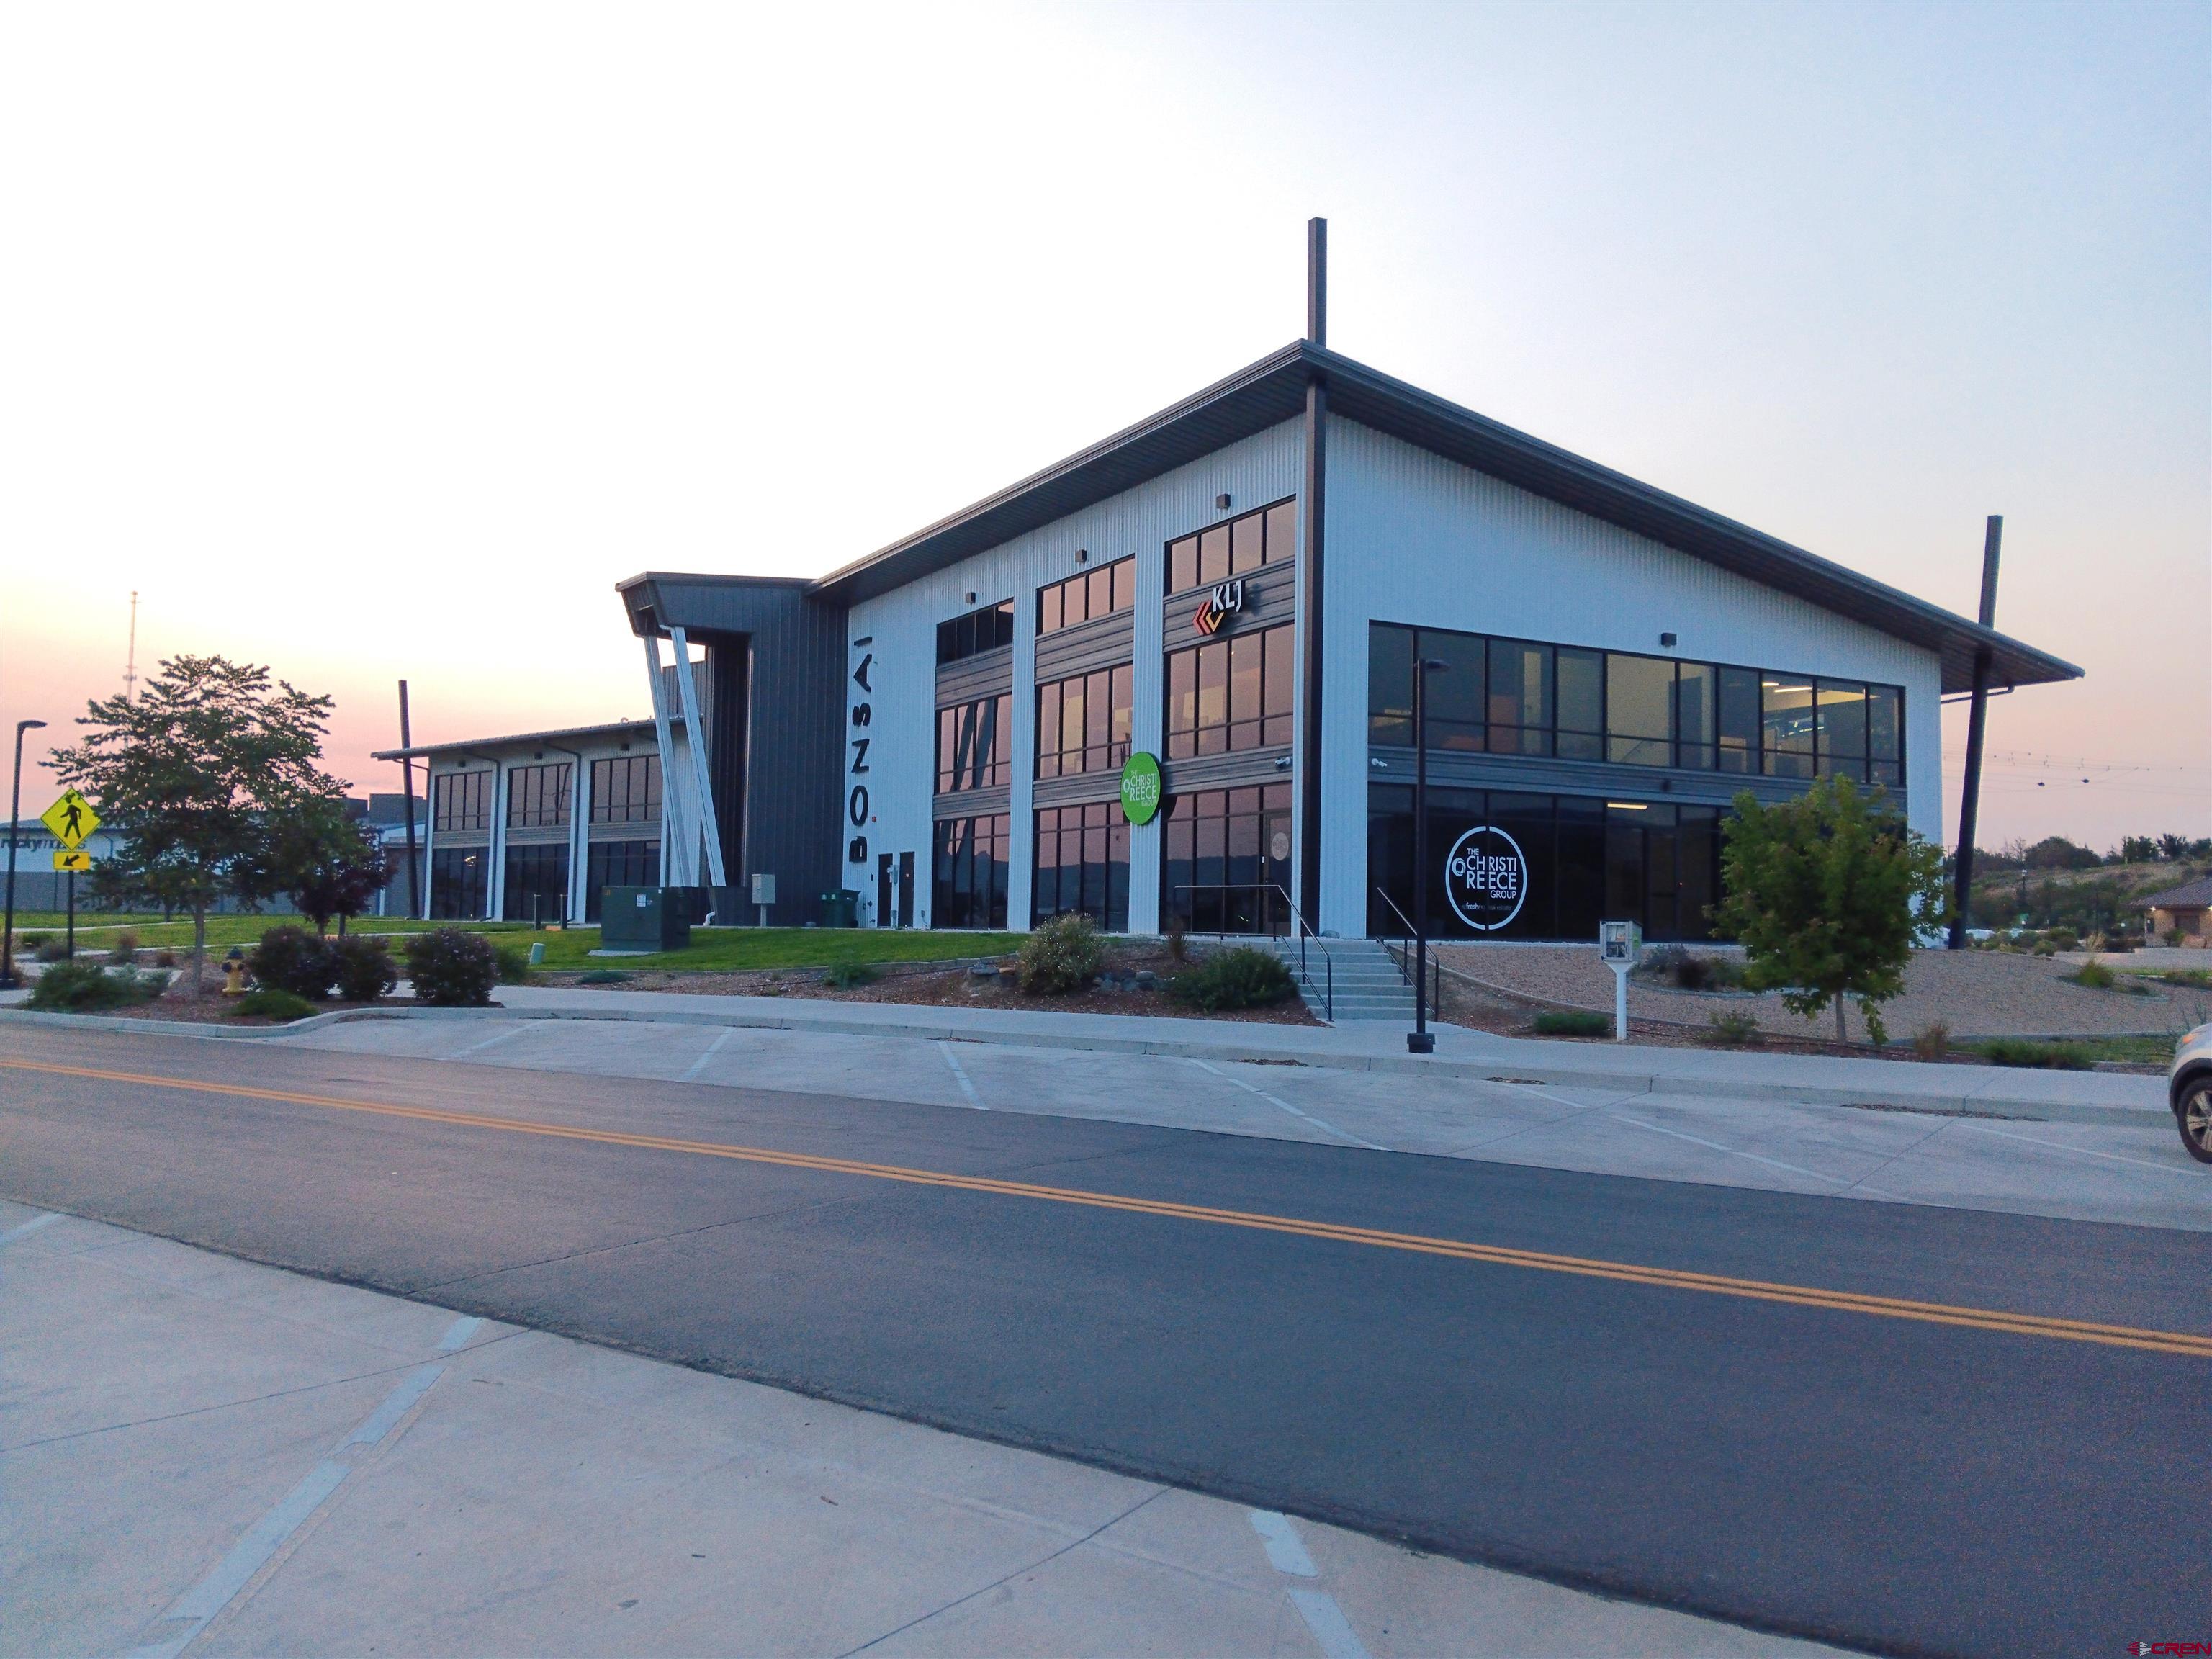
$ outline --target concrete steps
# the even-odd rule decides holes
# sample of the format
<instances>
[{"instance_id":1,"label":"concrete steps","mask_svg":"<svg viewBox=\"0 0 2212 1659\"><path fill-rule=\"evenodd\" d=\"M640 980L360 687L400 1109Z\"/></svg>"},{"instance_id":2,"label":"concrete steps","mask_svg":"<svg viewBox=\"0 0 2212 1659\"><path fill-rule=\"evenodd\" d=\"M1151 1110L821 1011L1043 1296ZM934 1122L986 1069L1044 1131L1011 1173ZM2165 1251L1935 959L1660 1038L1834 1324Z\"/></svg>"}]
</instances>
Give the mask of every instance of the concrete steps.
<instances>
[{"instance_id":1,"label":"concrete steps","mask_svg":"<svg viewBox=\"0 0 2212 1659\"><path fill-rule=\"evenodd\" d=\"M1300 982L1301 995L1310 1010L1322 1018L1332 1018L1329 989L1334 978L1334 1023L1377 1021L1411 1024L1414 1014L1413 990L1397 964L1381 943L1363 938L1306 941L1307 980ZM1278 939L1268 942L1297 975L1298 969L1298 950L1295 940Z\"/></svg>"}]
</instances>

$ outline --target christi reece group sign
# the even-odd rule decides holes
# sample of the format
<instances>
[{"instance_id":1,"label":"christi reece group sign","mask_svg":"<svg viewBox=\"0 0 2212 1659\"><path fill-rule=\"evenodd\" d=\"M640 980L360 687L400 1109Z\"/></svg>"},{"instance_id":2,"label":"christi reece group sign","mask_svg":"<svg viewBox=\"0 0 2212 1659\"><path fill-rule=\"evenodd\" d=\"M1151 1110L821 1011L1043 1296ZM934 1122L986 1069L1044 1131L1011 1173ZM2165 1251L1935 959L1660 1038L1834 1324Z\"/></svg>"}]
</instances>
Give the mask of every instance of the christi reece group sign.
<instances>
[{"instance_id":1,"label":"christi reece group sign","mask_svg":"<svg viewBox=\"0 0 2212 1659\"><path fill-rule=\"evenodd\" d=\"M1481 825L1467 830L1454 842L1445 862L1446 894L1453 911L1467 927L1479 932L1498 931L1510 924L1523 906L1528 883L1528 869L1524 854L1510 833L1495 826Z\"/></svg>"}]
</instances>

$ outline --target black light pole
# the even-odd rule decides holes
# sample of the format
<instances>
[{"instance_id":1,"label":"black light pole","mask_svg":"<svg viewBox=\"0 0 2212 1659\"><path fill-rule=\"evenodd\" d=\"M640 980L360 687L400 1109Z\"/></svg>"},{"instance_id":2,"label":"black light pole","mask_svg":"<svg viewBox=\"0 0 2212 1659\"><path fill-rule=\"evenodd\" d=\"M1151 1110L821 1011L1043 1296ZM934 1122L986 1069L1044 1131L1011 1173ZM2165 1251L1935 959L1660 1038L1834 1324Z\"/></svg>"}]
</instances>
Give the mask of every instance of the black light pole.
<instances>
[{"instance_id":1,"label":"black light pole","mask_svg":"<svg viewBox=\"0 0 2212 1659\"><path fill-rule=\"evenodd\" d=\"M1414 811L1414 902L1416 1028L1407 1038L1410 1053L1432 1054L1436 1039L1427 1028L1426 985L1427 981L1426 927L1428 874L1425 739L1427 673L1446 671L1448 665L1438 659L1417 659L1415 667L1413 720L1416 757Z\"/></svg>"},{"instance_id":2,"label":"black light pole","mask_svg":"<svg viewBox=\"0 0 2212 1659\"><path fill-rule=\"evenodd\" d=\"M5 887L5 920L0 923L0 989L15 989L21 982L12 966L12 939L17 849L17 826L20 817L20 787L23 736L27 729L43 728L47 723L38 720L23 720L15 727L7 867Z\"/></svg>"},{"instance_id":3,"label":"black light pole","mask_svg":"<svg viewBox=\"0 0 2212 1659\"><path fill-rule=\"evenodd\" d=\"M405 846L408 862L408 885L410 920L422 920L422 912L411 763L411 749L407 681L398 681L399 714L405 818Z\"/></svg>"}]
</instances>

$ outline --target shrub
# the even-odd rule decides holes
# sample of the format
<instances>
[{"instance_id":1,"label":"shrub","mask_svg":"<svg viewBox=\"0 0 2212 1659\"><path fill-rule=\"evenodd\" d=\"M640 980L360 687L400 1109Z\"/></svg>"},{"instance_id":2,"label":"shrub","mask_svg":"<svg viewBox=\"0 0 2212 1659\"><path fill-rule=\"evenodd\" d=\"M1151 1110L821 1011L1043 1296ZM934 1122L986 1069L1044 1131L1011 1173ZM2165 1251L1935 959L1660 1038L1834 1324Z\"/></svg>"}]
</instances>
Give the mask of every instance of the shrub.
<instances>
[{"instance_id":1,"label":"shrub","mask_svg":"<svg viewBox=\"0 0 2212 1659\"><path fill-rule=\"evenodd\" d=\"M447 927L410 935L405 948L408 973L416 1000L428 1005L444 1006L488 1006L500 966L490 942L481 935Z\"/></svg>"},{"instance_id":2,"label":"shrub","mask_svg":"<svg viewBox=\"0 0 2212 1659\"><path fill-rule=\"evenodd\" d=\"M118 930L110 946L110 960L112 964L134 962L139 945L139 937L133 929L125 928Z\"/></svg>"},{"instance_id":3,"label":"shrub","mask_svg":"<svg viewBox=\"0 0 2212 1659\"><path fill-rule=\"evenodd\" d=\"M1103 961L1103 947L1092 921L1080 914L1064 914L1050 918L1032 932L1018 949L1017 975L1021 990L1034 994L1063 994L1084 988L1097 976Z\"/></svg>"},{"instance_id":4,"label":"shrub","mask_svg":"<svg viewBox=\"0 0 2212 1659\"><path fill-rule=\"evenodd\" d=\"M2166 946L2176 948L2181 946L2186 935L2181 927L2177 926L2167 928L2160 936Z\"/></svg>"},{"instance_id":5,"label":"shrub","mask_svg":"<svg viewBox=\"0 0 2212 1659\"><path fill-rule=\"evenodd\" d=\"M337 992L343 1000L374 1002L390 993L398 983L398 969L383 939L355 934L331 942L329 951L334 963Z\"/></svg>"},{"instance_id":6,"label":"shrub","mask_svg":"<svg viewBox=\"0 0 2212 1659\"><path fill-rule=\"evenodd\" d=\"M1567 1036L1602 1036L1609 1034L1613 1026L1610 1017L1600 1012L1579 1010L1558 1010L1541 1012L1534 1017L1533 1029L1538 1035Z\"/></svg>"},{"instance_id":7,"label":"shrub","mask_svg":"<svg viewBox=\"0 0 2212 1659\"><path fill-rule=\"evenodd\" d=\"M173 969L178 966L175 952L167 947L155 951L155 963L158 968Z\"/></svg>"},{"instance_id":8,"label":"shrub","mask_svg":"<svg viewBox=\"0 0 2212 1659\"><path fill-rule=\"evenodd\" d=\"M1713 1013L1709 1021L1710 1039L1718 1045L1740 1047L1753 1044L1762 1040L1763 1032L1756 1018L1745 1012Z\"/></svg>"},{"instance_id":9,"label":"shrub","mask_svg":"<svg viewBox=\"0 0 2212 1659\"><path fill-rule=\"evenodd\" d=\"M1942 1060L1949 1052L1950 1031L1947 1023L1939 1019L1928 1024L1914 1035L1911 1041L1916 1056L1920 1060L1932 1061Z\"/></svg>"},{"instance_id":10,"label":"shrub","mask_svg":"<svg viewBox=\"0 0 2212 1659\"><path fill-rule=\"evenodd\" d=\"M2094 957L2076 971L2063 977L2087 988L2099 989L2110 989L2114 988L2117 977L2111 969Z\"/></svg>"},{"instance_id":11,"label":"shrub","mask_svg":"<svg viewBox=\"0 0 2212 1659\"><path fill-rule=\"evenodd\" d=\"M1166 945L1170 959L1179 964L1188 962L1187 923L1181 915L1171 915L1165 933Z\"/></svg>"},{"instance_id":12,"label":"shrub","mask_svg":"<svg viewBox=\"0 0 2212 1659\"><path fill-rule=\"evenodd\" d=\"M325 939L298 927L287 925L268 930L246 959L248 969L261 988L283 991L310 1000L319 1000L327 995L337 977L337 963Z\"/></svg>"},{"instance_id":13,"label":"shrub","mask_svg":"<svg viewBox=\"0 0 2212 1659\"><path fill-rule=\"evenodd\" d=\"M1296 983L1285 964L1271 952L1249 946L1237 946L1215 954L1167 981L1166 992L1172 1000L1200 1011L1212 1012L1274 1006L1296 994Z\"/></svg>"},{"instance_id":14,"label":"shrub","mask_svg":"<svg viewBox=\"0 0 2212 1659\"><path fill-rule=\"evenodd\" d=\"M69 946L65 939L47 938L35 947L35 959L42 963L64 963L71 959Z\"/></svg>"},{"instance_id":15,"label":"shrub","mask_svg":"<svg viewBox=\"0 0 2212 1659\"><path fill-rule=\"evenodd\" d=\"M2081 942L2079 934L2072 928L2062 926L2048 930L2043 938L2057 950L2070 951L2079 947Z\"/></svg>"},{"instance_id":16,"label":"shrub","mask_svg":"<svg viewBox=\"0 0 2212 1659\"><path fill-rule=\"evenodd\" d=\"M266 987L234 999L227 1012L233 1018L266 1018L289 1022L313 1015L317 1011L314 1002L282 988Z\"/></svg>"},{"instance_id":17,"label":"shrub","mask_svg":"<svg viewBox=\"0 0 2212 1659\"><path fill-rule=\"evenodd\" d=\"M45 932L27 932L21 935L20 943L22 947L34 951L40 947L46 944L52 936Z\"/></svg>"},{"instance_id":18,"label":"shrub","mask_svg":"<svg viewBox=\"0 0 2212 1659\"><path fill-rule=\"evenodd\" d=\"M862 962L840 962L830 966L823 975L823 983L830 988L838 989L854 989L873 983L880 977L876 969Z\"/></svg>"},{"instance_id":19,"label":"shrub","mask_svg":"<svg viewBox=\"0 0 2212 1659\"><path fill-rule=\"evenodd\" d=\"M158 995L167 981L164 976L149 975L143 978L131 970L111 975L101 966L89 962L62 962L45 969L32 985L27 1005L34 1009L68 1012L94 1012L125 1006Z\"/></svg>"},{"instance_id":20,"label":"shrub","mask_svg":"<svg viewBox=\"0 0 2212 1659\"><path fill-rule=\"evenodd\" d=\"M628 972L612 969L599 969L581 975L576 982L581 986L600 986L626 984L635 976Z\"/></svg>"},{"instance_id":21,"label":"shrub","mask_svg":"<svg viewBox=\"0 0 2212 1659\"><path fill-rule=\"evenodd\" d=\"M526 984L533 978L534 971L530 962L528 946L518 944L498 944L494 948L497 981L503 984Z\"/></svg>"},{"instance_id":22,"label":"shrub","mask_svg":"<svg viewBox=\"0 0 2212 1659\"><path fill-rule=\"evenodd\" d=\"M1981 1054L1993 1065L2025 1068L2081 1071L2094 1069L2094 1057L2087 1048L2077 1043L2008 1038L1993 1040L1979 1046Z\"/></svg>"}]
</instances>

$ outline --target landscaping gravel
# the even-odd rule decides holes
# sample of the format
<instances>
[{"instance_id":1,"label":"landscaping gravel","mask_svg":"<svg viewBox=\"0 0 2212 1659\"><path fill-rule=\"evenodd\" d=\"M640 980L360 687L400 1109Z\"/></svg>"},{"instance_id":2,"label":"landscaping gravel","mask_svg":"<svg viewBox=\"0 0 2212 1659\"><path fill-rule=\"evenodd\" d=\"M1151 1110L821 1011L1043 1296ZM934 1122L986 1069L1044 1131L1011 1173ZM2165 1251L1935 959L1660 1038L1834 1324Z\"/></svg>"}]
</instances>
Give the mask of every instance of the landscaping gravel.
<instances>
[{"instance_id":1,"label":"landscaping gravel","mask_svg":"<svg viewBox=\"0 0 2212 1659\"><path fill-rule=\"evenodd\" d=\"M2212 994L2191 988L2158 986L2148 995L2088 988L2067 981L2075 965L2012 952L1937 951L1916 951L1904 994L1884 1006L1882 1017L1892 1039L1907 1038L1936 1021L1947 1024L1954 1040L1993 1036L2085 1036L2176 1033L2212 1019ZM1553 1003L1610 1012L1613 1005L1613 979L1592 945L1449 945L1435 947L1446 968L1495 989ZM1684 992L1632 977L1628 996L1632 1018L1704 1028L1716 1014L1747 1013L1768 1031L1818 1040L1833 1037L1832 1011L1808 1022L1788 1012L1778 993ZM1864 1024L1853 1006L1848 1018L1852 1039L1864 1039ZM2140 982L2121 969L2120 983ZM2106 958L2116 969L2125 959Z\"/></svg>"}]
</instances>

